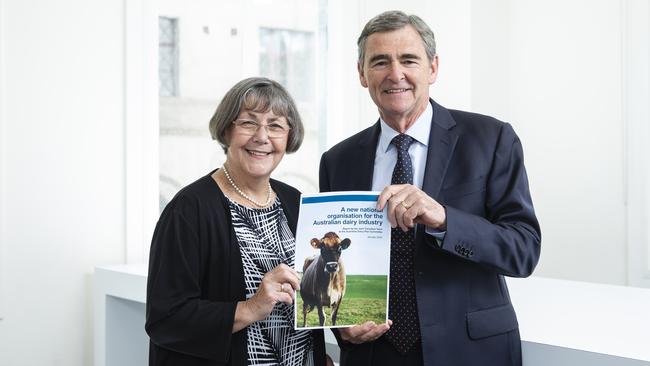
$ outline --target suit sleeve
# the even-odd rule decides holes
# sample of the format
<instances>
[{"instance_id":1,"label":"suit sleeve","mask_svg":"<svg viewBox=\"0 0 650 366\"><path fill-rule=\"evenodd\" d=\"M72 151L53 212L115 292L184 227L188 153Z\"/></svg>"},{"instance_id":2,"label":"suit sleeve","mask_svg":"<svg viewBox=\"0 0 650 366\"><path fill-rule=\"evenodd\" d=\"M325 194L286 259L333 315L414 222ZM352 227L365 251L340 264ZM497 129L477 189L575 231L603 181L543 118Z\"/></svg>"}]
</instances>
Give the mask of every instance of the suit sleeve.
<instances>
[{"instance_id":1,"label":"suit sleeve","mask_svg":"<svg viewBox=\"0 0 650 366\"><path fill-rule=\"evenodd\" d=\"M150 260L147 294L147 311L145 328L153 343L168 350L204 359L226 362L230 355L232 329L237 301L217 302L202 299L200 245L197 230L199 226L198 215L175 207L165 211L158 223L153 237Z\"/></svg>"},{"instance_id":2,"label":"suit sleeve","mask_svg":"<svg viewBox=\"0 0 650 366\"><path fill-rule=\"evenodd\" d=\"M331 191L330 185L329 174L327 165L327 151L321 157L319 171L319 188L320 192L327 192Z\"/></svg>"},{"instance_id":3,"label":"suit sleeve","mask_svg":"<svg viewBox=\"0 0 650 366\"><path fill-rule=\"evenodd\" d=\"M516 277L527 277L532 273L538 261L540 253L541 233L534 211L524 164L522 147L519 139L510 125L504 124L497 143L492 166L486 184L485 217L465 212L450 205L446 206L447 220L447 232L442 244L442 249L456 255L490 268L500 274ZM436 246L435 240L429 236L427 240L430 244Z\"/></svg>"}]
</instances>

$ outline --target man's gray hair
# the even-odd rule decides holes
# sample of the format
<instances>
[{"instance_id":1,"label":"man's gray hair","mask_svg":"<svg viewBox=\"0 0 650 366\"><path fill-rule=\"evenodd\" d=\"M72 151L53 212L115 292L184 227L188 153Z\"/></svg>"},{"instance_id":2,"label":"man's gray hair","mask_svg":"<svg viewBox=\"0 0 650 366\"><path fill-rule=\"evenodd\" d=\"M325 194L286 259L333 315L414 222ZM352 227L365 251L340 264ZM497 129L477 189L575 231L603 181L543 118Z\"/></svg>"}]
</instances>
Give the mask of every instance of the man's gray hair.
<instances>
[{"instance_id":1,"label":"man's gray hair","mask_svg":"<svg viewBox=\"0 0 650 366\"><path fill-rule=\"evenodd\" d=\"M243 109L258 112L272 111L275 115L285 117L290 127L286 149L287 154L297 151L302 143L304 135L304 128L297 108L293 99L283 86L277 82L267 78L259 77L252 77L243 80L234 85L224 96L209 123L209 129L213 140L217 140L226 153L229 145L226 139L226 132L232 127L232 123Z\"/></svg>"},{"instance_id":2,"label":"man's gray hair","mask_svg":"<svg viewBox=\"0 0 650 366\"><path fill-rule=\"evenodd\" d=\"M393 10L384 12L374 17L366 24L359 37L357 42L358 48L358 62L362 69L364 60L366 43L369 36L374 33L381 32L385 32L397 30L409 25L417 31L421 38L429 61L432 62L436 54L436 46L434 33L422 19L415 15L408 15L400 11Z\"/></svg>"}]
</instances>

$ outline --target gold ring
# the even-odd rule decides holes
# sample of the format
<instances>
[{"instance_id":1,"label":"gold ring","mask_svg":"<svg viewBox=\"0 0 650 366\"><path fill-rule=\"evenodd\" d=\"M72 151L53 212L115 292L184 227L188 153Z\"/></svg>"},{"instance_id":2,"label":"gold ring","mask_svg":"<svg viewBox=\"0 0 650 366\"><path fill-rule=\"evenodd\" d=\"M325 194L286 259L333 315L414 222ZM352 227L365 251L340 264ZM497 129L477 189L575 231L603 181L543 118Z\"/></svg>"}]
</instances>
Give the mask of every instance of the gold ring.
<instances>
[{"instance_id":1,"label":"gold ring","mask_svg":"<svg viewBox=\"0 0 650 366\"><path fill-rule=\"evenodd\" d=\"M404 202L406 201L402 201L400 202L403 207L407 209L408 209L412 206L410 205L408 205Z\"/></svg>"},{"instance_id":2,"label":"gold ring","mask_svg":"<svg viewBox=\"0 0 650 366\"><path fill-rule=\"evenodd\" d=\"M282 283L281 286L281 292L284 292L284 283Z\"/></svg>"}]
</instances>

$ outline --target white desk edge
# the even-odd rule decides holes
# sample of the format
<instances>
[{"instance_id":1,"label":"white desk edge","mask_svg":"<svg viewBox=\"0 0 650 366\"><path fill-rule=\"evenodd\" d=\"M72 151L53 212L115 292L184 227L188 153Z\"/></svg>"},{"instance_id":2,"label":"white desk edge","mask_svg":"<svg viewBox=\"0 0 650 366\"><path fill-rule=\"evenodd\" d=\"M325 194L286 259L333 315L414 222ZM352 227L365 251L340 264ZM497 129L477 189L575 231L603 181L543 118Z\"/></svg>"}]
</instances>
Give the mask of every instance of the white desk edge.
<instances>
[{"instance_id":1,"label":"white desk edge","mask_svg":"<svg viewBox=\"0 0 650 366\"><path fill-rule=\"evenodd\" d=\"M525 279L507 278L512 301L517 312L522 342L528 342L650 362L650 289L637 288L544 278L535 276ZM147 268L146 264L95 267L95 366L103 366L106 358L105 350L106 316L106 295L141 303L145 302L146 290ZM335 340L330 331L326 333L326 342L335 344Z\"/></svg>"}]
</instances>

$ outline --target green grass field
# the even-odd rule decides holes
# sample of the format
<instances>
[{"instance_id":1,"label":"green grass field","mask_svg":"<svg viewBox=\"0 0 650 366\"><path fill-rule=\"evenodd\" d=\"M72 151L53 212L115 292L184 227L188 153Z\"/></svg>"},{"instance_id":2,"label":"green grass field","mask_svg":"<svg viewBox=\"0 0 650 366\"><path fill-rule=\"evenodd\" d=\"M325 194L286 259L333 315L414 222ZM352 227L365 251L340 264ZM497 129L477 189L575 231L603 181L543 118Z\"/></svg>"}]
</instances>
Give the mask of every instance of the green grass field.
<instances>
[{"instance_id":1,"label":"green grass field","mask_svg":"<svg viewBox=\"0 0 650 366\"><path fill-rule=\"evenodd\" d=\"M381 323L385 322L386 314L386 306L387 276L361 275L346 275L346 292L341 303L338 313L337 320L337 325L350 325L357 324L372 320L377 323ZM318 311L316 307L307 315L307 326L319 326L318 315ZM303 303L298 290L297 296L298 308L298 325L302 327L302 307ZM330 325L331 308L324 307L326 318L325 326Z\"/></svg>"}]
</instances>

